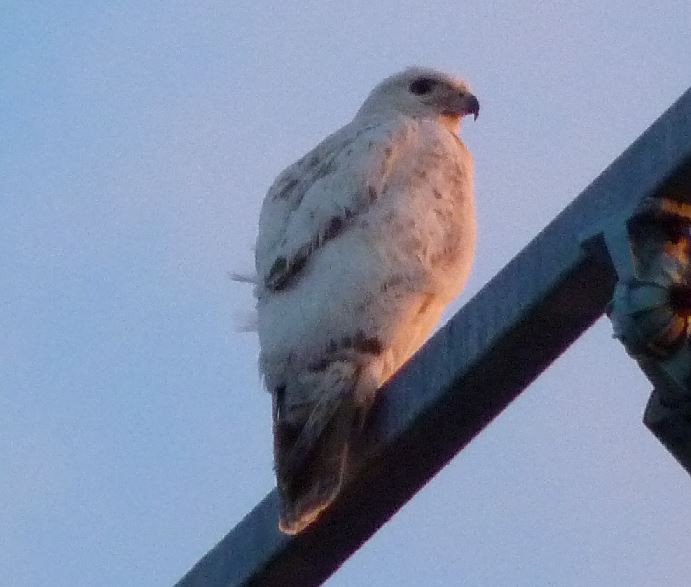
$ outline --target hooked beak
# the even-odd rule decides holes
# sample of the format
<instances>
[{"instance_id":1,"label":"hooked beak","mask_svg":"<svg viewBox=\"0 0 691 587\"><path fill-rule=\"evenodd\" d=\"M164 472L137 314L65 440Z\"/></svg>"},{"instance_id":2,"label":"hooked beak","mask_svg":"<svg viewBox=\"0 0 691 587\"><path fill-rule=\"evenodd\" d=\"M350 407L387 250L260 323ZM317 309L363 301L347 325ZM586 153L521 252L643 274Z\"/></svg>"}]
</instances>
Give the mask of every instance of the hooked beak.
<instances>
[{"instance_id":1,"label":"hooked beak","mask_svg":"<svg viewBox=\"0 0 691 587\"><path fill-rule=\"evenodd\" d=\"M476 120L479 114L480 106L478 99L472 94L468 93L461 96L461 111L463 115L474 114L474 120Z\"/></svg>"}]
</instances>

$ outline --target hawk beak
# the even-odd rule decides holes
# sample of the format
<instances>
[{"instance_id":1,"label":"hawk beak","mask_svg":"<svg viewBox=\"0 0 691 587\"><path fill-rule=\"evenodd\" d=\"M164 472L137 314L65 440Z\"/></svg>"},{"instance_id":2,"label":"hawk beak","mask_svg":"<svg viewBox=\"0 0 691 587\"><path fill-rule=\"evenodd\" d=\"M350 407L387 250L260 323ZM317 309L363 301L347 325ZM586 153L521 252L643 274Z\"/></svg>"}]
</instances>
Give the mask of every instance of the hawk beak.
<instances>
[{"instance_id":1,"label":"hawk beak","mask_svg":"<svg viewBox=\"0 0 691 587\"><path fill-rule=\"evenodd\" d=\"M480 105L478 99L472 94L468 93L461 96L462 100L461 105L463 115L474 114L474 120L476 120L479 114L480 109Z\"/></svg>"}]
</instances>

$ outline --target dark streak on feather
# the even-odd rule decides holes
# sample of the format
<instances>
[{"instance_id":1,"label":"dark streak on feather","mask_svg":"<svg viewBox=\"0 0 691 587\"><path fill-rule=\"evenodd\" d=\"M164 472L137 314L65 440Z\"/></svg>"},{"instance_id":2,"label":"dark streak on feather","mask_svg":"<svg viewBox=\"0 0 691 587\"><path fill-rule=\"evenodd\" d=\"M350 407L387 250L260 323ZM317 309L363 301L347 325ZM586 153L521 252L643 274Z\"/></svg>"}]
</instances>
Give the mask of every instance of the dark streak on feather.
<instances>
[{"instance_id":1,"label":"dark streak on feather","mask_svg":"<svg viewBox=\"0 0 691 587\"><path fill-rule=\"evenodd\" d=\"M326 230L325 229L323 240L329 240L335 238L341 231L343 227L343 219L338 216L332 217Z\"/></svg>"},{"instance_id":2,"label":"dark streak on feather","mask_svg":"<svg viewBox=\"0 0 691 587\"><path fill-rule=\"evenodd\" d=\"M380 340L375 337L367 337L362 330L358 330L353 341L353 348L358 351L370 354L378 355L383 352L383 346Z\"/></svg>"},{"instance_id":3,"label":"dark streak on feather","mask_svg":"<svg viewBox=\"0 0 691 587\"><path fill-rule=\"evenodd\" d=\"M322 233L322 234L309 243L300 248L293 258L289 263L285 256L278 257L270 269L269 274L265 281L265 285L270 289L277 291L281 290L288 286L292 280L305 266L309 256L317 249L326 242L335 238L341 233L345 226L347 221L351 219L355 214L351 209L343 209L343 216L333 216L329 221ZM313 211L310 217L314 217Z\"/></svg>"},{"instance_id":4,"label":"dark streak on feather","mask_svg":"<svg viewBox=\"0 0 691 587\"><path fill-rule=\"evenodd\" d=\"M297 185L299 183L297 179L292 179L287 182L285 186L278 191L274 196L274 200L287 199L291 192Z\"/></svg>"},{"instance_id":5,"label":"dark streak on feather","mask_svg":"<svg viewBox=\"0 0 691 587\"><path fill-rule=\"evenodd\" d=\"M267 287L276 291L284 289L289 283L292 278L302 270L311 251L311 245L305 245L298 250L290 265L284 256L278 257L274 263L265 282Z\"/></svg>"}]
</instances>

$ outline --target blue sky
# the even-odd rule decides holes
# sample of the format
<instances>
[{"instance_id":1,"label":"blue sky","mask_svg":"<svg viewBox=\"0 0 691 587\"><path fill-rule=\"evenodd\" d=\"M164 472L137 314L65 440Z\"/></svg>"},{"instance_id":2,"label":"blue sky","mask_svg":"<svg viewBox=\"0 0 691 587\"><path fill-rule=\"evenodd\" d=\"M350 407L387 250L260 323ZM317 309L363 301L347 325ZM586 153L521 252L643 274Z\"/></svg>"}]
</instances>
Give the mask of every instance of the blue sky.
<instances>
[{"instance_id":1,"label":"blue sky","mask_svg":"<svg viewBox=\"0 0 691 587\"><path fill-rule=\"evenodd\" d=\"M60 2L4 2L0 9L0 426L0 582L9 586L172 585L272 487L270 407L256 374L257 339L237 329L252 309L251 291L228 280L227 271L250 269L259 203L275 174L349 119L371 87L384 76L411 64L431 65L466 76L483 105L480 119L464 125L463 136L475 155L479 230L478 255L468 288L454 308L466 301L690 85L691 7L688 1L476 2ZM612 337L609 324L601 320L331 578L330 586L385 585L686 585L691 571L691 480L640 422L650 386Z\"/></svg>"}]
</instances>

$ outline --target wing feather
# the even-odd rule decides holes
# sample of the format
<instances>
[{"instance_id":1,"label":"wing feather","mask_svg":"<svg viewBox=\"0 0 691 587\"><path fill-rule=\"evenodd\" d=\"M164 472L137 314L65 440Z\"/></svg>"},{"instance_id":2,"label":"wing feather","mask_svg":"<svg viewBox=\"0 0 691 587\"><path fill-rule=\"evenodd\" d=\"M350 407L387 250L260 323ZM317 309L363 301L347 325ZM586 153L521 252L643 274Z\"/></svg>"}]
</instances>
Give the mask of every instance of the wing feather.
<instances>
[{"instance_id":1,"label":"wing feather","mask_svg":"<svg viewBox=\"0 0 691 587\"><path fill-rule=\"evenodd\" d=\"M400 140L401 129L395 130L391 122L356 126L352 123L332 135L301 159L281 173L266 195L261 211L255 261L259 283L269 290L277 291L288 287L309 262L311 255L325 243L336 238L376 200L386 181L392 158L405 142Z\"/></svg>"}]
</instances>

